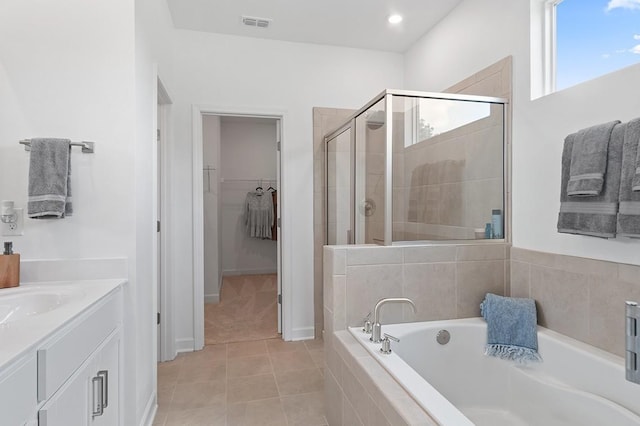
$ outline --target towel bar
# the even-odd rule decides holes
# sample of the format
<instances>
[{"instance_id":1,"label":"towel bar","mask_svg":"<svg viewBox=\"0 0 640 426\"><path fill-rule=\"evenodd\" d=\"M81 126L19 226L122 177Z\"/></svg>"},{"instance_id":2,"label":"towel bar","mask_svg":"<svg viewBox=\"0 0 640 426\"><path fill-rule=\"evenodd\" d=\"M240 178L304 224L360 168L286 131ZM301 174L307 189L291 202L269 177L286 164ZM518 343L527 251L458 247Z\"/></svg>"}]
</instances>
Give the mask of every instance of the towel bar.
<instances>
[{"instance_id":1,"label":"towel bar","mask_svg":"<svg viewBox=\"0 0 640 426\"><path fill-rule=\"evenodd\" d=\"M82 152L85 153L94 153L94 147L95 143L93 142L84 141L82 142L71 142L70 145L73 146L78 146L82 147ZM20 144L25 145L25 151L30 151L31 141L30 139L27 139L19 141Z\"/></svg>"}]
</instances>

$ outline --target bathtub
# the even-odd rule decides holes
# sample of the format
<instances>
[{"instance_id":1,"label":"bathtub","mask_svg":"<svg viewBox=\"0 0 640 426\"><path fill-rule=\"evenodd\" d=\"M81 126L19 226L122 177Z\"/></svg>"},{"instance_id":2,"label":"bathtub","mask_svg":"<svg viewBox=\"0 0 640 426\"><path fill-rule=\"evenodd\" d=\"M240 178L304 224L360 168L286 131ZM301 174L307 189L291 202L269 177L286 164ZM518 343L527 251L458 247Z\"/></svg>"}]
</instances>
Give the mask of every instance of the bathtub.
<instances>
[{"instance_id":1,"label":"bathtub","mask_svg":"<svg viewBox=\"0 0 640 426\"><path fill-rule=\"evenodd\" d=\"M485 356L483 352L486 341L486 323L480 318L384 325L381 330L400 339L400 343L392 342L392 354L379 353L380 344L373 344L360 328L349 328L350 332L401 385L438 423L448 426L503 426L535 425L554 426L566 425L595 426L609 425L616 426L640 425L640 385L625 381L624 359L539 326L539 350L544 362L527 365L522 365ZM450 341L442 346L435 340L440 329L450 332Z\"/></svg>"}]
</instances>

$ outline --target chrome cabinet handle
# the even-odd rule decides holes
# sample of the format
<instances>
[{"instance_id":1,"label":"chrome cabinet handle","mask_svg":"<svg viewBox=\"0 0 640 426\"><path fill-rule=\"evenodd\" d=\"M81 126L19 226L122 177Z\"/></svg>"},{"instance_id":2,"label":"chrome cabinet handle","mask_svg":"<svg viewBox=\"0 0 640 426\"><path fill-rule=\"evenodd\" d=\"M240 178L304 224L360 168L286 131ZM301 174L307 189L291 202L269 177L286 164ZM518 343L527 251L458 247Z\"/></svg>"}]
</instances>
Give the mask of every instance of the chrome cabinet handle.
<instances>
[{"instance_id":1,"label":"chrome cabinet handle","mask_svg":"<svg viewBox=\"0 0 640 426\"><path fill-rule=\"evenodd\" d=\"M99 377L103 377L103 381L104 385L102 395L102 402L103 408L107 408L108 406L108 389L109 385L108 372L107 370L102 370L98 372L97 376Z\"/></svg>"},{"instance_id":2,"label":"chrome cabinet handle","mask_svg":"<svg viewBox=\"0 0 640 426\"><path fill-rule=\"evenodd\" d=\"M103 390L104 384L104 380L103 376L97 376L92 378L93 397L92 416L94 418L103 415L104 411L103 401L104 399L104 394ZM96 394L99 396L96 399Z\"/></svg>"}]
</instances>

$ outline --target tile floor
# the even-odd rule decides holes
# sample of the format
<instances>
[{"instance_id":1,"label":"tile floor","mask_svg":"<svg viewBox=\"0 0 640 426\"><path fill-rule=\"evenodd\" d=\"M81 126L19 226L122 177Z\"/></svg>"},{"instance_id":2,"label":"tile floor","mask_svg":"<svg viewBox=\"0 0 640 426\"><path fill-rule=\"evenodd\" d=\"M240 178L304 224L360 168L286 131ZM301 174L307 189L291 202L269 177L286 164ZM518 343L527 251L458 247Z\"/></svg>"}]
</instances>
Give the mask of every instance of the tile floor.
<instances>
[{"instance_id":1,"label":"tile floor","mask_svg":"<svg viewBox=\"0 0 640 426\"><path fill-rule=\"evenodd\" d=\"M258 340L279 337L277 330L277 308L276 304L277 290L277 274L261 274L257 275L229 276L223 278L223 284L221 289L220 302L205 304L205 344L208 345L233 342Z\"/></svg>"},{"instance_id":2,"label":"tile floor","mask_svg":"<svg viewBox=\"0 0 640 426\"><path fill-rule=\"evenodd\" d=\"M327 425L324 409L323 374L323 345L321 340L312 340L301 342L284 342L278 338L248 342L240 342L206 346L202 351L179 355L174 361L158 364L158 402L159 406L154 425L172 426L176 425L195 426L205 425L216 426L304 426Z\"/></svg>"}]
</instances>

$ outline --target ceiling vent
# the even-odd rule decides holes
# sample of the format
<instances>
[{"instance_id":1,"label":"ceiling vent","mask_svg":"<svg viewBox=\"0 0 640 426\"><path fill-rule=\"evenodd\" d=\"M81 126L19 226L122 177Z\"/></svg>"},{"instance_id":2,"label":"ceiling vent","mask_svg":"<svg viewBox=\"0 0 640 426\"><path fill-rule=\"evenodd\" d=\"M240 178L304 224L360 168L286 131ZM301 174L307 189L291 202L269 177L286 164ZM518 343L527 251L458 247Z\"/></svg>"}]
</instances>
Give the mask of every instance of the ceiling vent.
<instances>
[{"instance_id":1,"label":"ceiling vent","mask_svg":"<svg viewBox=\"0 0 640 426\"><path fill-rule=\"evenodd\" d=\"M266 18L262 18L246 16L242 16L242 23L247 26L253 27L264 28L268 28L271 22L271 20Z\"/></svg>"}]
</instances>

